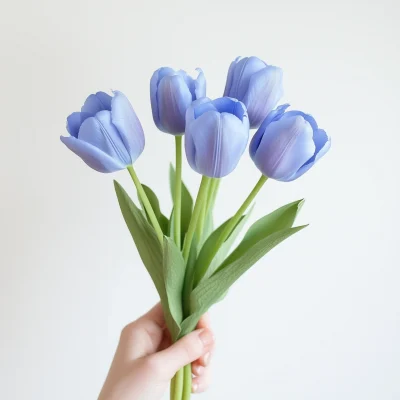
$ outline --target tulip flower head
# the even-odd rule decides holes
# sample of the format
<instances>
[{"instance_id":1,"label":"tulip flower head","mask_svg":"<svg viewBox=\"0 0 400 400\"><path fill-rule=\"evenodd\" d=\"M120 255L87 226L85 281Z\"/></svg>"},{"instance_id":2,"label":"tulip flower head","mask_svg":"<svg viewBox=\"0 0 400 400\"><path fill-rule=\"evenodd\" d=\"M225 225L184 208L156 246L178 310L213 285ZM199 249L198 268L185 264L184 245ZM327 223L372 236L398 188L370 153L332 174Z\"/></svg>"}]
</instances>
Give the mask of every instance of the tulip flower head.
<instances>
[{"instance_id":1,"label":"tulip flower head","mask_svg":"<svg viewBox=\"0 0 400 400\"><path fill-rule=\"evenodd\" d=\"M154 72L150 82L150 94L153 117L155 124L161 131L175 135L182 135L185 130L185 115L188 108L192 102L206 96L206 83L204 75L201 69L197 69L198 75L196 80L182 70L176 71L167 67L163 67Z\"/></svg>"},{"instance_id":2,"label":"tulip flower head","mask_svg":"<svg viewBox=\"0 0 400 400\"><path fill-rule=\"evenodd\" d=\"M186 115L185 148L188 161L191 167L197 172L205 176L219 178L227 175L235 169L247 145L249 136L249 122L246 108L243 103L235 99L224 97L214 100L206 98L195 101L188 109Z\"/></svg>"},{"instance_id":3,"label":"tulip flower head","mask_svg":"<svg viewBox=\"0 0 400 400\"><path fill-rule=\"evenodd\" d=\"M318 128L318 125L313 117L300 111L285 111L290 106L287 104L279 107L268 115L254 136L250 144L250 155L256 165L261 172L268 177L280 181L292 181L298 178L310 169L322 156L326 154L330 147L331 141L324 130Z\"/></svg>"},{"instance_id":4,"label":"tulip flower head","mask_svg":"<svg viewBox=\"0 0 400 400\"><path fill-rule=\"evenodd\" d=\"M283 95L282 76L283 74L281 69L277 67L268 65L260 59L254 56L244 58L240 57L236 58L231 64L229 70L224 95L237 99L243 102L247 109L251 128L258 128L268 113L274 109Z\"/></svg>"},{"instance_id":5,"label":"tulip flower head","mask_svg":"<svg viewBox=\"0 0 400 400\"><path fill-rule=\"evenodd\" d=\"M61 141L88 165L97 171L107 173L121 170L134 163L144 149L145 141L142 127L129 101L122 92L115 91L113 97L101 91L90 95L86 100L80 112L73 112L67 119L67 129L71 136L67 137L61 136Z\"/></svg>"}]
</instances>

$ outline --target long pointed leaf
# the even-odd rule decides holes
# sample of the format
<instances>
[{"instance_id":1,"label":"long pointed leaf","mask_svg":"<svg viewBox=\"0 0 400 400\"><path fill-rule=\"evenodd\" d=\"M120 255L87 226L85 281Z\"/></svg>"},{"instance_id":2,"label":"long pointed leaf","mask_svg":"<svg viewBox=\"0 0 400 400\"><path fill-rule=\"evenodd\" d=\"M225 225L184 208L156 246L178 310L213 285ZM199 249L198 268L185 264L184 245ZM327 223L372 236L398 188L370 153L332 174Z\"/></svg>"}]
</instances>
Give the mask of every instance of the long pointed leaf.
<instances>
[{"instance_id":1,"label":"long pointed leaf","mask_svg":"<svg viewBox=\"0 0 400 400\"><path fill-rule=\"evenodd\" d=\"M306 226L295 227L276 232L257 242L238 258L224 267L218 270L208 279L201 282L198 287L194 289L191 295L191 310L192 314L181 323L181 336L191 332L195 327L200 317L214 304L224 295L231 285L260 259L273 248L290 236L304 228Z\"/></svg>"},{"instance_id":2,"label":"long pointed leaf","mask_svg":"<svg viewBox=\"0 0 400 400\"><path fill-rule=\"evenodd\" d=\"M182 243L183 243L185 235L188 229L193 209L193 199L188 189L182 180L182 191L181 214L181 229ZM174 202L175 180L175 170L171 163L169 172L170 180L170 187L172 199Z\"/></svg>"},{"instance_id":3,"label":"long pointed leaf","mask_svg":"<svg viewBox=\"0 0 400 400\"><path fill-rule=\"evenodd\" d=\"M122 214L129 230L135 243L140 256L156 288L160 298L168 327L172 335L178 335L180 330L179 326L180 322L176 321L170 312L169 303L164 281L163 260L163 251L156 233L151 225L150 225L141 211L134 203L126 192L118 182L114 181L115 190L117 195Z\"/></svg>"},{"instance_id":4,"label":"long pointed leaf","mask_svg":"<svg viewBox=\"0 0 400 400\"><path fill-rule=\"evenodd\" d=\"M296 217L301 208L304 203L304 200L299 200L288 204L257 220L249 229L241 242L225 261L223 265L230 263L242 255L252 246L260 240L276 232L292 227Z\"/></svg>"},{"instance_id":5,"label":"long pointed leaf","mask_svg":"<svg viewBox=\"0 0 400 400\"><path fill-rule=\"evenodd\" d=\"M164 234L165 235L167 234L169 221L167 217L161 212L160 205L159 201L155 193L149 186L142 184L144 190L147 196L155 214L157 219ZM140 196L138 196L140 202L143 209L144 210L145 210L144 206L141 200ZM150 222L149 216L148 215L146 211L145 211L148 222Z\"/></svg>"},{"instance_id":6,"label":"long pointed leaf","mask_svg":"<svg viewBox=\"0 0 400 400\"><path fill-rule=\"evenodd\" d=\"M242 217L235 227L232 232L219 249L216 249L217 242L221 232L225 229L226 225L230 222L231 218L226 221L217 228L208 238L203 245L201 249L197 260L195 269L199 271L201 266L205 263L209 256L217 250L216 254L203 277L197 277L198 280L202 280L207 278L212 275L219 266L222 263L229 252L234 242L237 238L245 225L252 211L253 206L246 215Z\"/></svg>"},{"instance_id":7,"label":"long pointed leaf","mask_svg":"<svg viewBox=\"0 0 400 400\"><path fill-rule=\"evenodd\" d=\"M185 263L181 253L174 242L170 238L164 237L163 268L166 292L168 300L169 308L171 315L179 326L183 318L182 299L182 295L185 276ZM171 332L173 341L175 341L179 334L179 330L175 330L174 332Z\"/></svg>"}]
</instances>

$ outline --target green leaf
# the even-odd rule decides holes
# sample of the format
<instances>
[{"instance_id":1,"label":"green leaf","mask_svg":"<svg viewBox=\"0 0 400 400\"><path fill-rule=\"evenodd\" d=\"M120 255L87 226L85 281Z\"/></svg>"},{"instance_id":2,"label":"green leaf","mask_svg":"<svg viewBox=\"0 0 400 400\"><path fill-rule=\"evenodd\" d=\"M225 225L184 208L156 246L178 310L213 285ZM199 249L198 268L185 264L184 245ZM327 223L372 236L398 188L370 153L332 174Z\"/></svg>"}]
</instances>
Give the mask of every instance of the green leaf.
<instances>
[{"instance_id":1,"label":"green leaf","mask_svg":"<svg viewBox=\"0 0 400 400\"><path fill-rule=\"evenodd\" d=\"M168 300L169 308L171 315L179 326L183 318L182 299L182 295L185 276L185 263L181 252L171 238L164 237L163 265L163 269L166 292ZM177 331L171 332L173 341L175 341L179 334L179 330L175 330Z\"/></svg>"},{"instance_id":2,"label":"green leaf","mask_svg":"<svg viewBox=\"0 0 400 400\"><path fill-rule=\"evenodd\" d=\"M193 207L193 200L191 194L182 180L182 192L181 215L181 229L182 243L184 242L184 238L189 226L190 220L192 215ZM170 187L172 199L174 202L175 180L175 170L171 163L170 165L170 169L169 173L170 177Z\"/></svg>"},{"instance_id":3,"label":"green leaf","mask_svg":"<svg viewBox=\"0 0 400 400\"><path fill-rule=\"evenodd\" d=\"M201 280L205 279L211 276L224 260L231 248L235 240L236 240L247 221L253 209L253 206L246 215L242 217L233 230L229 237L225 241L216 253L216 254L206 272L204 277L197 276L195 280L195 286ZM217 242L220 235L232 218L230 218L221 225L213 232L211 234L205 242L200 251L196 264L195 270L200 272L200 267L206 263L210 255L214 253L217 249L216 248Z\"/></svg>"},{"instance_id":4,"label":"green leaf","mask_svg":"<svg viewBox=\"0 0 400 400\"><path fill-rule=\"evenodd\" d=\"M304 200L298 200L284 206L261 218L252 225L247 232L242 241L230 255L223 265L230 263L244 254L247 250L249 248L262 239L273 233L292 227L296 217L301 208L304 203Z\"/></svg>"},{"instance_id":5,"label":"green leaf","mask_svg":"<svg viewBox=\"0 0 400 400\"><path fill-rule=\"evenodd\" d=\"M162 214L159 201L156 195L153 190L149 187L143 184L142 185L144 190L147 196L155 214L157 219L164 234L165 236L168 232L168 227L169 223L168 218L164 215ZM145 209L143 204L140 197L141 196L138 196L140 202L143 209L144 211ZM145 211L147 220L150 224L150 220L148 215L146 211Z\"/></svg>"},{"instance_id":6,"label":"green leaf","mask_svg":"<svg viewBox=\"0 0 400 400\"><path fill-rule=\"evenodd\" d=\"M201 248L205 242L209 237L214 230L214 223L213 212L216 199L220 182L220 179L214 178L211 181L208 191L207 201L206 206L206 212L202 236L199 240L199 248Z\"/></svg>"},{"instance_id":7,"label":"green leaf","mask_svg":"<svg viewBox=\"0 0 400 400\"><path fill-rule=\"evenodd\" d=\"M172 239L174 239L174 208L172 208L168 224L168 232L167 236L171 238Z\"/></svg>"},{"instance_id":8,"label":"green leaf","mask_svg":"<svg viewBox=\"0 0 400 400\"><path fill-rule=\"evenodd\" d=\"M188 260L186 264L185 279L184 283L183 298L183 305L184 317L190 316L190 297L192 290L196 259L197 257L197 238L195 234L192 241Z\"/></svg>"},{"instance_id":9,"label":"green leaf","mask_svg":"<svg viewBox=\"0 0 400 400\"><path fill-rule=\"evenodd\" d=\"M218 270L208 279L201 282L192 292L190 305L192 314L182 322L180 336L183 336L193 330L197 324L200 317L214 304L221 299L221 298L232 285L239 278L260 259L273 248L284 240L305 227L304 225L299 227L286 229L271 234L257 242L238 258Z\"/></svg>"},{"instance_id":10,"label":"green leaf","mask_svg":"<svg viewBox=\"0 0 400 400\"><path fill-rule=\"evenodd\" d=\"M214 224L213 211L209 209L206 212L202 236L202 240L199 244L201 247L204 243L209 237L214 230Z\"/></svg>"},{"instance_id":11,"label":"green leaf","mask_svg":"<svg viewBox=\"0 0 400 400\"><path fill-rule=\"evenodd\" d=\"M118 182L114 181L115 189L123 216L134 241L140 256L156 288L162 303L167 325L172 335L179 336L180 326L180 321L175 320L170 311L169 303L164 280L163 255L163 251L155 231L145 217L142 212L134 203L126 192Z\"/></svg>"}]
</instances>

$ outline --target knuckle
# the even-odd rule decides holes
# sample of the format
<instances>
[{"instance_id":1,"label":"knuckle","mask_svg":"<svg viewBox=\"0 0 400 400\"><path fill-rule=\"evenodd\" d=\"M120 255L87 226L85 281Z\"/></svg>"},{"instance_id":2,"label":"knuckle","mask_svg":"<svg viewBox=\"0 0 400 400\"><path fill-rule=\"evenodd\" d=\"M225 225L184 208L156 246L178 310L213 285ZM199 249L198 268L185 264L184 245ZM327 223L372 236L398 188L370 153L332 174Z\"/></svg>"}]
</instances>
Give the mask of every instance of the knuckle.
<instances>
[{"instance_id":1,"label":"knuckle","mask_svg":"<svg viewBox=\"0 0 400 400\"><path fill-rule=\"evenodd\" d=\"M136 329L136 325L135 322L132 322L124 327L121 332L121 338L122 340L126 340L132 338L135 334Z\"/></svg>"}]
</instances>

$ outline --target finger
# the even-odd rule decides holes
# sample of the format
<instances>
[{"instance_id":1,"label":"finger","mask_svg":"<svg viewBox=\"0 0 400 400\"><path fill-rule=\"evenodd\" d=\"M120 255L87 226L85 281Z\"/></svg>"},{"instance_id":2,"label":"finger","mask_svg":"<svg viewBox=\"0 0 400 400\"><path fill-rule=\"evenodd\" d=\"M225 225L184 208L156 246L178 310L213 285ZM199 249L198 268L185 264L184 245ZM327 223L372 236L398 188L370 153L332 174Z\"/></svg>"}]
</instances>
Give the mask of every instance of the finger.
<instances>
[{"instance_id":1,"label":"finger","mask_svg":"<svg viewBox=\"0 0 400 400\"><path fill-rule=\"evenodd\" d=\"M214 340L212 333L206 329L197 330L189 334L168 348L151 356L153 365L158 365L162 366L163 373L164 377L170 379L180 369L196 360L209 351L213 344Z\"/></svg>"},{"instance_id":2,"label":"finger","mask_svg":"<svg viewBox=\"0 0 400 400\"><path fill-rule=\"evenodd\" d=\"M197 326L198 329L206 329L211 330L211 322L209 313L205 313L200 319ZM209 363L211 356L211 352L205 354L197 360L194 363L195 366L201 366L206 367ZM213 346L213 348L215 344L214 342ZM214 341L215 343L215 338Z\"/></svg>"},{"instance_id":3,"label":"finger","mask_svg":"<svg viewBox=\"0 0 400 400\"><path fill-rule=\"evenodd\" d=\"M192 374L195 376L199 376L203 375L205 371L205 367L197 363L192 363L192 367L191 365L192 370Z\"/></svg>"},{"instance_id":4,"label":"finger","mask_svg":"<svg viewBox=\"0 0 400 400\"><path fill-rule=\"evenodd\" d=\"M134 322L126 326L121 333L120 346L128 359L135 359L155 353L159 348L164 336L165 329L163 312L160 304L158 304L147 313Z\"/></svg>"},{"instance_id":5,"label":"finger","mask_svg":"<svg viewBox=\"0 0 400 400\"><path fill-rule=\"evenodd\" d=\"M137 322L144 321L152 321L158 325L162 328L166 327L165 326L165 320L163 310L160 302L151 309L145 314L137 320Z\"/></svg>"},{"instance_id":6,"label":"finger","mask_svg":"<svg viewBox=\"0 0 400 400\"><path fill-rule=\"evenodd\" d=\"M197 329L211 329L211 322L210 318L209 313L205 313L200 319L197 325Z\"/></svg>"},{"instance_id":7,"label":"finger","mask_svg":"<svg viewBox=\"0 0 400 400\"><path fill-rule=\"evenodd\" d=\"M206 353L193 363L193 366L198 367L208 367L211 361L212 355L213 346L210 350L210 351Z\"/></svg>"},{"instance_id":8,"label":"finger","mask_svg":"<svg viewBox=\"0 0 400 400\"><path fill-rule=\"evenodd\" d=\"M209 388L211 381L211 374L209 368L205 369L203 374L194 378L193 377L192 386L192 392L195 393L201 393L205 391Z\"/></svg>"}]
</instances>

